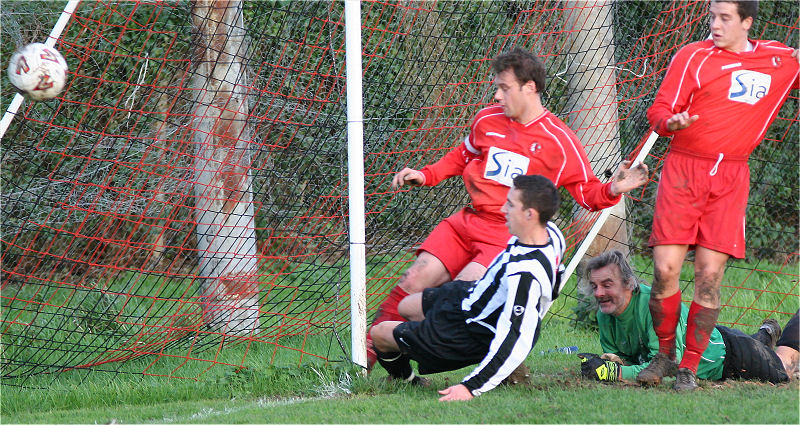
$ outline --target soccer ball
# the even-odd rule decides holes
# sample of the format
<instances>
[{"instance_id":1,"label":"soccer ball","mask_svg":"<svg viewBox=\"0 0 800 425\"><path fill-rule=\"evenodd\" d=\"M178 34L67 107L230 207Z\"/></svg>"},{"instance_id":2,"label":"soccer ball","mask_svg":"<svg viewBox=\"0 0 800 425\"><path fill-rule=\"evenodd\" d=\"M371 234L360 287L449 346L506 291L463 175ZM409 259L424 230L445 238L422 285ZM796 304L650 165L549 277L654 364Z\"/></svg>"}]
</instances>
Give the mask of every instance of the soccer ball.
<instances>
[{"instance_id":1,"label":"soccer ball","mask_svg":"<svg viewBox=\"0 0 800 425\"><path fill-rule=\"evenodd\" d=\"M33 100L44 100L53 98L61 92L66 82L68 67L64 58L57 50L42 43L31 43L19 49L12 55L7 72L11 84L26 97Z\"/></svg>"}]
</instances>

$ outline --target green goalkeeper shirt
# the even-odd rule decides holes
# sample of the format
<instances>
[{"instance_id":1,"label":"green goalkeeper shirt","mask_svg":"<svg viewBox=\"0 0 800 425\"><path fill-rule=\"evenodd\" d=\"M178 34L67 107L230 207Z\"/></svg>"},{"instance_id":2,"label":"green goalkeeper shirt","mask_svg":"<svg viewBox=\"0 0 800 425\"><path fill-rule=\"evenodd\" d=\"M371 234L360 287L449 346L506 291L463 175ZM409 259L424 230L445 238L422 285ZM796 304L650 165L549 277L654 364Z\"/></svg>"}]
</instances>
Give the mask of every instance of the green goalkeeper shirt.
<instances>
[{"instance_id":1,"label":"green goalkeeper shirt","mask_svg":"<svg viewBox=\"0 0 800 425\"><path fill-rule=\"evenodd\" d=\"M646 367L658 351L659 345L654 329L648 303L650 298L651 288L645 285L640 285L639 289L634 291L629 304L621 315L615 316L598 311L597 317L601 347L605 353L614 353L624 360L630 366L621 366L621 379L634 380L640 371ZM709 380L718 380L722 378L723 364L726 352L721 333L715 328L711 335L709 345L701 357L697 372L697 378ZM676 331L676 354L678 362L682 357L685 347L685 338L688 308L681 303L681 315Z\"/></svg>"}]
</instances>

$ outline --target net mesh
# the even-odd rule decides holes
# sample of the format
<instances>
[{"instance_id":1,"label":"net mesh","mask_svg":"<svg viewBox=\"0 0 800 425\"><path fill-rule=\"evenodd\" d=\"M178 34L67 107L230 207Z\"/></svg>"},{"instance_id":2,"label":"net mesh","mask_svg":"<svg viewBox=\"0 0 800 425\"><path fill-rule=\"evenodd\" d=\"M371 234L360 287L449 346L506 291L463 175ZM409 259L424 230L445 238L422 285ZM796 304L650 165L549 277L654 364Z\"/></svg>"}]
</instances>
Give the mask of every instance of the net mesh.
<instances>
[{"instance_id":1,"label":"net mesh","mask_svg":"<svg viewBox=\"0 0 800 425\"><path fill-rule=\"evenodd\" d=\"M198 379L216 365L246 366L252 349L269 352L269 361L291 364L349 359L349 293L344 18L343 2L244 2L223 49L203 37L197 9L187 2L136 1L126 2L82 1L56 44L71 68L66 89L56 100L24 103L2 140L2 373L4 382L25 385L27 377L69 370L125 372ZM707 3L682 1L568 2L557 1L483 2L420 1L410 2L362 1L367 268L367 306L370 316L414 257L414 250L439 221L470 202L460 179L450 179L435 187L389 190L392 175L405 166L419 168L440 158L466 136L472 115L492 102L491 58L517 45L538 53L549 69L544 105L579 133L600 179L606 182L620 160L634 156L649 128L645 115L671 57L682 44L707 37ZM752 186L747 218L748 260L730 262L723 286L721 324L757 328L767 315L783 321L797 310L798 103L794 91L751 161ZM589 253L617 246L637 258L635 270L644 281L652 280L652 263L647 245L658 171L669 143L661 139L647 159L654 180L628 196ZM46 38L64 3L3 1L3 58L18 46ZM798 12L794 2L763 2L752 36L798 45ZM571 244L567 260L599 214L582 211L564 191L557 221ZM222 91L214 84L227 84L229 97L222 103L205 102L244 125L245 133L203 127L202 98ZM209 308L246 311L257 324L238 331L209 323ZM230 50L224 65L241 68L216 80L200 72L205 56ZM214 277L222 289L209 288L205 263L217 261L235 268L253 260L241 274ZM576 285L569 283L550 317L575 318ZM213 239L253 245L246 256L214 244ZM253 232L252 237L221 237L222 228ZM1 99L6 106L14 94L4 75ZM235 203L225 214L209 207L214 201ZM691 294L691 273L682 279L683 294ZM229 227L216 224L220 216L235 219ZM235 109L229 102L238 95L243 100ZM205 171L219 180L203 181Z\"/></svg>"}]
</instances>

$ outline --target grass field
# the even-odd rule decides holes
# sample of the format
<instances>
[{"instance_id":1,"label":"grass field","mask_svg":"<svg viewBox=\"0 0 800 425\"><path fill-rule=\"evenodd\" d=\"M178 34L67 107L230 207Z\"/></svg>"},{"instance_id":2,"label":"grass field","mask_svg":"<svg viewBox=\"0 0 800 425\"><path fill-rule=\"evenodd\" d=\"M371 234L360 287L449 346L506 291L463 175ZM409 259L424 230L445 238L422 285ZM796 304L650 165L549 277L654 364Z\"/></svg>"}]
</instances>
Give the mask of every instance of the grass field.
<instances>
[{"instance_id":1,"label":"grass field","mask_svg":"<svg viewBox=\"0 0 800 425\"><path fill-rule=\"evenodd\" d=\"M352 368L335 364L294 367L267 366L271 350L251 348L249 363L257 366L236 371L215 367L199 381L126 374L93 373L85 376L65 372L49 389L28 389L4 385L2 389L2 422L8 423L155 423L534 423L798 423L800 419L798 408L799 385L797 380L777 386L750 382L701 382L701 389L690 395L673 393L669 379L658 388L643 389L631 384L602 384L580 378L578 358L574 355L542 352L551 348L576 345L583 351L598 352L600 348L594 332L572 326L564 320L551 320L526 363L532 370L532 384L528 386L501 387L466 403L439 403L436 391L460 380L469 370L433 375L431 388L419 388L386 381L386 374L380 369L368 376L361 376ZM131 364L131 371L142 365Z\"/></svg>"},{"instance_id":2,"label":"grass field","mask_svg":"<svg viewBox=\"0 0 800 425\"><path fill-rule=\"evenodd\" d=\"M213 366L207 361L188 362L181 355L153 360L151 355L113 364L112 372L68 371L56 375L44 373L19 380L3 379L0 395L0 418L3 423L219 423L787 423L800 424L800 384L797 380L781 385L747 382L701 382L701 388L690 395L673 393L670 378L660 388L644 389L630 383L602 384L580 378L577 356L558 353L541 353L559 347L578 346L580 352L600 352L596 331L550 314L542 330L540 340L526 361L532 372L531 386L501 387L467 403L439 403L437 391L461 380L470 369L430 376L433 386L424 389L388 381L382 368L366 377L347 362L327 362L307 355L300 364L297 350L276 350L272 344L231 345L218 353ZM765 306L787 313L797 309L798 297L779 294L797 294L797 281L785 275L771 286L777 293L762 294L729 287L731 305L744 306L723 311L719 320L758 324L766 313L752 305ZM328 335L318 335L305 340L306 352L326 352L332 342ZM565 316L575 304L575 298L561 297L554 306ZM38 358L34 344L25 349L17 347L14 355L30 354L31 363ZM731 268L725 275L733 281L745 281ZM762 288L768 283L750 279L747 284ZM636 259L637 270L647 269L640 259ZM4 358L13 352L2 346ZM166 378L158 375L187 377L191 379ZM225 366L243 364L247 367Z\"/></svg>"}]
</instances>

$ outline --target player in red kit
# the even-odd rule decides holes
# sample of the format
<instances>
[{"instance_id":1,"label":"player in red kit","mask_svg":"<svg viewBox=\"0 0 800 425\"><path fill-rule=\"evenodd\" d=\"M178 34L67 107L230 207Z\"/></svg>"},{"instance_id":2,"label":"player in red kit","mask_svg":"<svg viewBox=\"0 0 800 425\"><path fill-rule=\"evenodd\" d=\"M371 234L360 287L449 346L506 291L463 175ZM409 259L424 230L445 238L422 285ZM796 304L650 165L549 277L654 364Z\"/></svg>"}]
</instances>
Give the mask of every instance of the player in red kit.
<instances>
[{"instance_id":1,"label":"player in red kit","mask_svg":"<svg viewBox=\"0 0 800 425\"><path fill-rule=\"evenodd\" d=\"M514 177L520 174L539 174L549 178L557 187L565 187L581 206L589 210L597 210L615 205L624 193L642 185L647 179L647 166L642 164L632 168L630 162L623 162L608 183L601 183L594 174L582 145L575 134L559 119L543 107L540 95L545 86L545 69L541 61L529 51L519 48L498 55L493 62L496 104L478 112L464 141L438 161L419 170L406 168L397 173L392 180L392 188L398 188L406 184L432 186L450 177L461 176L472 201L470 205L438 224L417 251L417 259L405 272L379 308L372 325L388 320L405 321L404 312L398 310L398 304L405 297L453 280L477 280L485 273L490 262L504 249L510 237L501 208ZM375 363L375 355L368 338L368 369Z\"/></svg>"},{"instance_id":2,"label":"player in red kit","mask_svg":"<svg viewBox=\"0 0 800 425\"><path fill-rule=\"evenodd\" d=\"M798 64L795 50L775 41L750 40L747 34L757 14L758 3L754 1L710 1L710 39L684 46L674 56L652 106L647 113L649 121L660 136L673 136L670 151L665 161L658 190L649 245L653 247L654 278L649 306L659 344L659 352L650 365L639 373L637 380L644 385L658 384L664 376L676 375L674 390L692 390L696 388L696 374L701 355L709 343L709 336L716 324L720 306L720 285L728 257L743 258L745 253L744 223L749 187L748 157L760 142L792 88L798 87ZM688 249L695 249L695 288L688 316L685 351L679 365L675 363L675 331L681 308L679 276Z\"/></svg>"}]
</instances>

